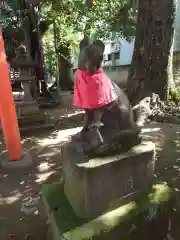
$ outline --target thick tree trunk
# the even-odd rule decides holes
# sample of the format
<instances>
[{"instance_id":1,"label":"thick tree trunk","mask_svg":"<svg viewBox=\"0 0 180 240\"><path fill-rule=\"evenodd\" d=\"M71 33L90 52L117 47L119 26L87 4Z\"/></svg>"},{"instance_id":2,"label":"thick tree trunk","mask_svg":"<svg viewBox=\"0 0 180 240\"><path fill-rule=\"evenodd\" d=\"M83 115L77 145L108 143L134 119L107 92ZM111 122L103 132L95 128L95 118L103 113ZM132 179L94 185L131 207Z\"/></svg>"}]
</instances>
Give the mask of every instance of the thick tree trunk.
<instances>
[{"instance_id":1,"label":"thick tree trunk","mask_svg":"<svg viewBox=\"0 0 180 240\"><path fill-rule=\"evenodd\" d=\"M140 100L154 92L158 94L162 100L166 101L168 96L169 82L169 71L171 66L170 61L172 60L170 52L173 40L174 31L173 27L175 8L173 0L166 0L162 1L158 0L139 0L139 4L137 25L135 45L131 68L130 70L128 82L128 96L132 104L133 105L137 104Z\"/></svg>"}]
</instances>

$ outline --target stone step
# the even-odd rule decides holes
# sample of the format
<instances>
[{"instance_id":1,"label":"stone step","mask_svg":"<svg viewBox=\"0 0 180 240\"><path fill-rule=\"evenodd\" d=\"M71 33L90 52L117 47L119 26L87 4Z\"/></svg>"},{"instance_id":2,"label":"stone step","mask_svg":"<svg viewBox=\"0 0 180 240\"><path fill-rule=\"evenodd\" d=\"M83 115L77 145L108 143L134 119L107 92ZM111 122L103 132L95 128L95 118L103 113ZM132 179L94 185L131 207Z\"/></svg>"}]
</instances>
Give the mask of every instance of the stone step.
<instances>
[{"instance_id":1,"label":"stone step","mask_svg":"<svg viewBox=\"0 0 180 240\"><path fill-rule=\"evenodd\" d=\"M35 126L30 125L23 127L20 128L20 132L23 134L31 133L29 134L31 134L38 131L53 129L54 128L54 124L50 123L46 123L48 124L41 124L33 125Z\"/></svg>"},{"instance_id":2,"label":"stone step","mask_svg":"<svg viewBox=\"0 0 180 240\"><path fill-rule=\"evenodd\" d=\"M39 108L43 108L46 109L47 108L48 109L55 108L60 105L60 101L49 101L47 102L40 102L39 104Z\"/></svg>"},{"instance_id":3,"label":"stone step","mask_svg":"<svg viewBox=\"0 0 180 240\"><path fill-rule=\"evenodd\" d=\"M50 122L49 116L45 113L43 112L39 112L32 115L28 115L18 118L19 128L20 126L20 132L23 134L33 133L39 131L47 129L47 130L50 129L54 128L54 124L51 120Z\"/></svg>"},{"instance_id":4,"label":"stone step","mask_svg":"<svg viewBox=\"0 0 180 240\"><path fill-rule=\"evenodd\" d=\"M40 113L36 114L23 116L18 118L18 122L20 127L27 126L25 125L32 124L30 125L35 124L44 124L46 123L48 119L48 115L44 113Z\"/></svg>"},{"instance_id":5,"label":"stone step","mask_svg":"<svg viewBox=\"0 0 180 240\"><path fill-rule=\"evenodd\" d=\"M166 183L158 183L147 188L136 196L135 200L127 204L123 205L117 203L117 207L113 210L106 213L89 222L87 220L77 217L65 196L63 188L63 183L53 183L55 184L44 185L42 189L42 198L46 212L49 217L49 222L50 226L47 240L91 240L95 239L102 240L120 240L118 239L127 240L159 240L164 238L168 232L169 220L169 216L173 207L173 192Z\"/></svg>"},{"instance_id":6,"label":"stone step","mask_svg":"<svg viewBox=\"0 0 180 240\"><path fill-rule=\"evenodd\" d=\"M38 106L38 103L35 101L31 101L27 102L23 101L15 101L15 104L17 108L19 108L25 106L29 106L34 105Z\"/></svg>"}]
</instances>

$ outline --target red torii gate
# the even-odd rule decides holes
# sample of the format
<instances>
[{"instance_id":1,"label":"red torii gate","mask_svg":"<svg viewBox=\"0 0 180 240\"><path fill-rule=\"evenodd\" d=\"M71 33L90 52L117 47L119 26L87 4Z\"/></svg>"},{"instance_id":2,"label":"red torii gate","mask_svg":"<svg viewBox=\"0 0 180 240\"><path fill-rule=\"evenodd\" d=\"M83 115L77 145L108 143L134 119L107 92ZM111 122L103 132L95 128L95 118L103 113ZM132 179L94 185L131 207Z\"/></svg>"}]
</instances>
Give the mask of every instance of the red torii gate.
<instances>
[{"instance_id":1,"label":"red torii gate","mask_svg":"<svg viewBox=\"0 0 180 240\"><path fill-rule=\"evenodd\" d=\"M22 159L22 153L21 142L18 123L16 114L16 110L13 97L12 90L9 73L8 65L6 61L5 49L4 48L4 43L2 35L2 30L0 26L0 79L0 116L3 132L7 150L8 154L9 160L18 160Z\"/></svg>"}]
</instances>

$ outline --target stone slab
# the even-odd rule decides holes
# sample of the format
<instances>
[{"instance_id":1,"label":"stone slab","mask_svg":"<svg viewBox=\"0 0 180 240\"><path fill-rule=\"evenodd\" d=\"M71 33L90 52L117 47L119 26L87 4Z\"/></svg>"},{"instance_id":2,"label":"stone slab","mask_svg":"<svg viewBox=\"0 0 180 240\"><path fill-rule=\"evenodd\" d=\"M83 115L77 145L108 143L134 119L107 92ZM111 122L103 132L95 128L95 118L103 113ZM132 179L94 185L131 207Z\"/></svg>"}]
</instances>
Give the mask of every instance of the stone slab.
<instances>
[{"instance_id":1,"label":"stone slab","mask_svg":"<svg viewBox=\"0 0 180 240\"><path fill-rule=\"evenodd\" d=\"M30 115L19 117L18 120L19 126L22 127L28 124L38 124L36 123L40 124L44 124L46 123L48 119L48 115L44 113L38 113L36 114Z\"/></svg>"},{"instance_id":2,"label":"stone slab","mask_svg":"<svg viewBox=\"0 0 180 240\"><path fill-rule=\"evenodd\" d=\"M77 153L72 144L68 144L63 147L61 153L63 168L64 186L65 192L69 202L72 206L77 216L88 219L92 219L96 217L110 209L113 209L113 202L117 199L123 199L124 201L130 197L128 196L135 193L143 188L152 181L155 165L155 145L151 142L142 142L141 144L131 149L127 152L122 154L111 156L94 158L90 159L86 156Z\"/></svg>"},{"instance_id":3,"label":"stone slab","mask_svg":"<svg viewBox=\"0 0 180 240\"><path fill-rule=\"evenodd\" d=\"M36 122L37 123L32 123L22 127L19 128L21 129L19 129L22 136L25 136L37 133L43 130L45 131L45 130L49 131L47 130L51 130L53 129L55 125L54 124L50 122L51 123L40 124ZM0 126L0 134L3 134L2 128Z\"/></svg>"},{"instance_id":4,"label":"stone slab","mask_svg":"<svg viewBox=\"0 0 180 240\"><path fill-rule=\"evenodd\" d=\"M33 102L16 102L16 109L18 116L23 116L33 114L39 113L39 109L38 105L35 101Z\"/></svg>"},{"instance_id":5,"label":"stone slab","mask_svg":"<svg viewBox=\"0 0 180 240\"><path fill-rule=\"evenodd\" d=\"M30 151L24 152L22 156L22 159L18 160L9 160L8 154L6 150L2 155L1 153L0 162L0 166L6 168L14 169L21 168L25 168L31 166L33 162L32 159L32 157Z\"/></svg>"},{"instance_id":6,"label":"stone slab","mask_svg":"<svg viewBox=\"0 0 180 240\"><path fill-rule=\"evenodd\" d=\"M52 123L49 123L45 124L31 125L25 126L20 128L20 132L23 134L33 134L43 130L49 130L54 128L54 124Z\"/></svg>"},{"instance_id":7,"label":"stone slab","mask_svg":"<svg viewBox=\"0 0 180 240\"><path fill-rule=\"evenodd\" d=\"M48 215L51 234L48 234L49 238L46 240L78 240L91 240L95 239L104 240L117 240L121 239L126 240L150 240L154 239L155 240L164 239L168 231L169 217L173 208L174 200L173 190L165 183L157 183L153 185L150 185L143 190L135 197L134 201L124 205L117 206L117 208L102 215L90 221L77 217L64 194L63 187L63 183L49 184L42 188L42 194L43 198L46 202L46 206L48 206Z\"/></svg>"},{"instance_id":8,"label":"stone slab","mask_svg":"<svg viewBox=\"0 0 180 240\"><path fill-rule=\"evenodd\" d=\"M52 109L58 107L60 105L60 101L59 100L56 100L52 101L43 101L45 102L41 101L39 104L39 108L50 109Z\"/></svg>"},{"instance_id":9,"label":"stone slab","mask_svg":"<svg viewBox=\"0 0 180 240\"><path fill-rule=\"evenodd\" d=\"M50 119L48 115L42 112L40 112L36 114L23 116L18 118L18 122L19 128L21 134L33 134L38 131L47 130L53 129L55 124L54 125L54 121L51 119ZM3 134L2 128L0 125L0 134Z\"/></svg>"}]
</instances>

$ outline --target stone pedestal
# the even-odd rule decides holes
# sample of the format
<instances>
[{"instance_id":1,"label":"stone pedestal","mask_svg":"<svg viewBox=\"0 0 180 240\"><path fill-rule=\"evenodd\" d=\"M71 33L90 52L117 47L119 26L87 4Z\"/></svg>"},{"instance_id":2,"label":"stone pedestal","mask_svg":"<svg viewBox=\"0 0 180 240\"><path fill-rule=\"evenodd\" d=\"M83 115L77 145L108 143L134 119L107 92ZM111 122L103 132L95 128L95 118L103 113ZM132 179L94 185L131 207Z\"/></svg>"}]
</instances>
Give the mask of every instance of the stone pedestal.
<instances>
[{"instance_id":1,"label":"stone pedestal","mask_svg":"<svg viewBox=\"0 0 180 240\"><path fill-rule=\"evenodd\" d=\"M21 76L20 78L19 76L18 82L19 80L22 84L24 92L24 96L23 101L17 102L16 105L17 112L20 117L22 116L35 114L39 113L39 109L38 105L34 99L32 97L30 90L30 86L31 82L35 80L34 77L25 76Z\"/></svg>"},{"instance_id":2,"label":"stone pedestal","mask_svg":"<svg viewBox=\"0 0 180 240\"><path fill-rule=\"evenodd\" d=\"M16 101L16 109L20 131L22 132L29 133L27 132L32 133L32 131L36 131L42 129L46 129L53 128L54 124L50 123L48 116L44 113L39 111L39 106L35 100L32 96L31 91L33 87L35 91L36 85L36 76L35 71L36 67L37 67L35 62L28 58L28 55L25 46L20 46L17 50L17 57L11 61L11 66L16 72L15 76L13 73L13 77L15 81L21 83L23 87L23 91L24 93L22 101Z\"/></svg>"},{"instance_id":3,"label":"stone pedestal","mask_svg":"<svg viewBox=\"0 0 180 240\"><path fill-rule=\"evenodd\" d=\"M123 199L124 201L132 195L132 194L137 192L143 188L152 181L155 164L155 145L151 142L142 142L142 143L123 154L108 157L89 159L83 155L77 153L71 144L65 145L62 149L63 172L64 178L64 190L67 198L74 210L77 216L87 219L92 219L116 207L114 204L118 200Z\"/></svg>"},{"instance_id":4,"label":"stone pedestal","mask_svg":"<svg viewBox=\"0 0 180 240\"><path fill-rule=\"evenodd\" d=\"M21 76L19 79L22 83L24 91L24 97L23 101L16 102L16 108L18 119L19 124L21 132L26 132L24 133L32 132L33 130L37 131L39 129L49 129L54 127L54 124L50 123L49 118L46 113L40 112L39 107L37 103L32 97L30 90L30 82L34 80L32 77Z\"/></svg>"}]
</instances>

